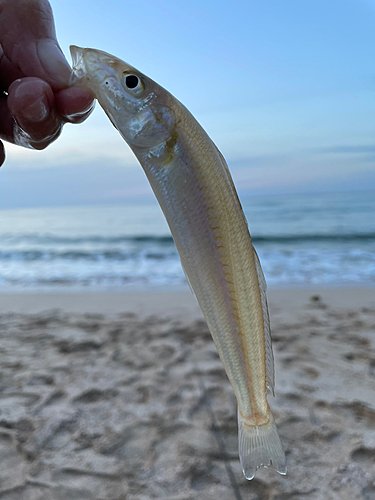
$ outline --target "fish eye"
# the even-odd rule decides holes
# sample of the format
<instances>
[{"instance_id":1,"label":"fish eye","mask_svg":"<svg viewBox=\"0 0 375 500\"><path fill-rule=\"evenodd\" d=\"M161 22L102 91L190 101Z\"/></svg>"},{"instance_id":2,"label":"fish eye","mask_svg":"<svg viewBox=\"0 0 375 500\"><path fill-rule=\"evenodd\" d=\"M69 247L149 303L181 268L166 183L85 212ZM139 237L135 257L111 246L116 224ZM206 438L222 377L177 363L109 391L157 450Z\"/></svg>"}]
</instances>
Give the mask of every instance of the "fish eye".
<instances>
[{"instance_id":1,"label":"fish eye","mask_svg":"<svg viewBox=\"0 0 375 500\"><path fill-rule=\"evenodd\" d=\"M125 78L125 82L127 87L130 89L135 89L139 84L139 78L135 75L127 75Z\"/></svg>"},{"instance_id":2,"label":"fish eye","mask_svg":"<svg viewBox=\"0 0 375 500\"><path fill-rule=\"evenodd\" d=\"M143 91L144 89L144 85L142 80L137 75L133 74L129 74L124 73L123 80L125 88L132 91L132 92L139 93Z\"/></svg>"}]
</instances>

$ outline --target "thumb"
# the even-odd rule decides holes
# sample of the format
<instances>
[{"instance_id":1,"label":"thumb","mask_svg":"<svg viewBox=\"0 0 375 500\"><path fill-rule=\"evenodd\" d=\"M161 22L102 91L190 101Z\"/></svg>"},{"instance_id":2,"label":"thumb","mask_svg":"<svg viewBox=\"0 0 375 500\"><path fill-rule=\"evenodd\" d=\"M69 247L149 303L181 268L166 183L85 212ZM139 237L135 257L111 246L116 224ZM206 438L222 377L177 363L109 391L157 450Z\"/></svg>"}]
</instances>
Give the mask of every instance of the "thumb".
<instances>
[{"instance_id":1,"label":"thumb","mask_svg":"<svg viewBox=\"0 0 375 500\"><path fill-rule=\"evenodd\" d=\"M5 55L12 65L20 70L25 77L36 77L48 82L55 91L68 86L71 69L58 44L56 37L53 16L51 6L47 0L0 0L0 41Z\"/></svg>"},{"instance_id":2,"label":"thumb","mask_svg":"<svg viewBox=\"0 0 375 500\"><path fill-rule=\"evenodd\" d=\"M71 72L72 71L56 40L50 39L42 39L37 42L37 52L39 60L45 74L45 80L50 84L53 89L59 89L67 87L69 83ZM43 79L42 73L33 75Z\"/></svg>"}]
</instances>

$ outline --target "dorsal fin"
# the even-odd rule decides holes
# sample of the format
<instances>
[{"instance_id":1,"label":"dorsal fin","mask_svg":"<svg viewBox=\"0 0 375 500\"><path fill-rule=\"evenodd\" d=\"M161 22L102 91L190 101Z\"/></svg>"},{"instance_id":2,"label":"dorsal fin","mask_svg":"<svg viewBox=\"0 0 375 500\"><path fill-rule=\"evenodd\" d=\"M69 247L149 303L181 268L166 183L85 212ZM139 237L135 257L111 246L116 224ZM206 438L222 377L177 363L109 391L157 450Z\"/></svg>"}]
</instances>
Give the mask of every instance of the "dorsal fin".
<instances>
[{"instance_id":1,"label":"dorsal fin","mask_svg":"<svg viewBox=\"0 0 375 500\"><path fill-rule=\"evenodd\" d=\"M261 299L263 312L264 326L265 336L266 358L267 387L271 390L272 394L275 395L274 390L274 361L272 347L272 342L267 298L266 287L267 289L266 282L256 250L255 250L253 246L254 256L256 268L260 289Z\"/></svg>"}]
</instances>

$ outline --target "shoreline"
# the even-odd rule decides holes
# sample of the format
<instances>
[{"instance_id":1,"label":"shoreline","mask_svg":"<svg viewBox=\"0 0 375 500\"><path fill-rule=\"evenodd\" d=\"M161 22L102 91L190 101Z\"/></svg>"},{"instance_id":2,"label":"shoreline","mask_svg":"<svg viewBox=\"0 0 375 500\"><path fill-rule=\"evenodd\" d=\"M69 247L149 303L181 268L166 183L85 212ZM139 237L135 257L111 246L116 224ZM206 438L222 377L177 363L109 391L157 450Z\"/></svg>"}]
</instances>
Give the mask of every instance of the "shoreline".
<instances>
[{"instance_id":1,"label":"shoreline","mask_svg":"<svg viewBox=\"0 0 375 500\"><path fill-rule=\"evenodd\" d=\"M69 290L52 292L29 291L11 292L0 291L0 314L11 312L26 314L34 314L53 309L59 309L73 313L91 313L110 314L132 313L142 317L151 315L170 316L176 316L186 319L199 319L203 317L195 297L188 288L177 287L173 289L160 288L156 290L114 291L73 291ZM268 293L269 304L271 313L273 308L293 312L303 307L310 302L312 296L319 296L322 302L328 302L334 308L348 308L375 307L375 288L365 286L351 287L347 286L334 288L317 287L301 288L269 288Z\"/></svg>"}]
</instances>

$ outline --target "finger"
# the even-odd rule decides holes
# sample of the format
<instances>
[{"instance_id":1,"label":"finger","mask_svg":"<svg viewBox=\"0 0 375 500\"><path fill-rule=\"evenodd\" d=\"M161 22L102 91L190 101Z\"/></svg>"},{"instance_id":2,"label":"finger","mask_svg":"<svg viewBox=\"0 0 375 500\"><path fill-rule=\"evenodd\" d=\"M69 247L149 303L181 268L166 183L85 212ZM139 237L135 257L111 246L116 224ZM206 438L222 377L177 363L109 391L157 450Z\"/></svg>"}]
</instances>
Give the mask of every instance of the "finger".
<instances>
[{"instance_id":1,"label":"finger","mask_svg":"<svg viewBox=\"0 0 375 500\"><path fill-rule=\"evenodd\" d=\"M5 160L5 151L3 143L0 140L0 167L1 167Z\"/></svg>"},{"instance_id":2,"label":"finger","mask_svg":"<svg viewBox=\"0 0 375 500\"><path fill-rule=\"evenodd\" d=\"M20 128L16 127L13 133L13 141L24 146L28 145L36 149L43 149L57 138L61 131L63 121L57 112L54 94L50 86L45 82L36 78L30 78L19 79L10 86L7 103L8 103L8 109Z\"/></svg>"},{"instance_id":3,"label":"finger","mask_svg":"<svg viewBox=\"0 0 375 500\"><path fill-rule=\"evenodd\" d=\"M83 89L73 87L61 90L55 94L57 108L60 114L64 117L65 121L73 123L80 123L86 119L94 109L94 99L92 95Z\"/></svg>"},{"instance_id":4,"label":"finger","mask_svg":"<svg viewBox=\"0 0 375 500\"><path fill-rule=\"evenodd\" d=\"M48 82L54 90L68 87L71 69L57 42L52 11L49 2L45 0L20 0L0 1L0 41L6 57L14 67L18 68L24 76L35 76Z\"/></svg>"},{"instance_id":5,"label":"finger","mask_svg":"<svg viewBox=\"0 0 375 500\"><path fill-rule=\"evenodd\" d=\"M0 85L0 91L7 91L11 83L15 80L24 76L18 67L14 66L5 55L2 47L0 44L0 72L1 76Z\"/></svg>"},{"instance_id":6,"label":"finger","mask_svg":"<svg viewBox=\"0 0 375 500\"><path fill-rule=\"evenodd\" d=\"M0 138L9 142L14 142L13 137L14 123L14 119L11 115L7 103L7 99L4 93L0 100Z\"/></svg>"}]
</instances>

